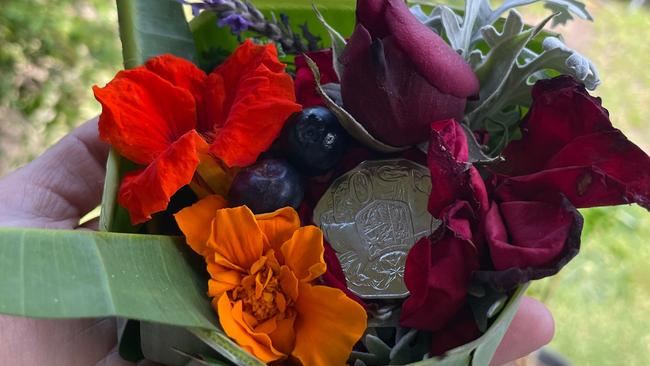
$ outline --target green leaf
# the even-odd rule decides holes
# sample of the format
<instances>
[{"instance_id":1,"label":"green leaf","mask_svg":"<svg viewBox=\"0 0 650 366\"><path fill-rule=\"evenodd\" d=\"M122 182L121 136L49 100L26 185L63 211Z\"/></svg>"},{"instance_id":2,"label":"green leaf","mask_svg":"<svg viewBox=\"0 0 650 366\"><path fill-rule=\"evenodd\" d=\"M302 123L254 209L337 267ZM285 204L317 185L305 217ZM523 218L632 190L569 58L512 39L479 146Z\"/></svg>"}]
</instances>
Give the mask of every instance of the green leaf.
<instances>
[{"instance_id":1,"label":"green leaf","mask_svg":"<svg viewBox=\"0 0 650 366\"><path fill-rule=\"evenodd\" d=\"M207 345L238 366L264 366L265 364L244 350L229 338L222 331L213 331L197 328L189 329L194 335Z\"/></svg>"},{"instance_id":2,"label":"green leaf","mask_svg":"<svg viewBox=\"0 0 650 366\"><path fill-rule=\"evenodd\" d=\"M206 345L187 328L141 321L140 328L143 355L150 361L161 363L168 366L183 366L192 360L189 355L197 355L201 354L213 356L217 356L208 345ZM214 332L221 332L219 329Z\"/></svg>"},{"instance_id":3,"label":"green leaf","mask_svg":"<svg viewBox=\"0 0 650 366\"><path fill-rule=\"evenodd\" d=\"M126 68L132 68L140 65L150 58L161 54L170 53L192 61L196 61L196 48L188 25L185 18L182 6L179 2L172 0L117 0L120 34L122 43L124 63Z\"/></svg>"},{"instance_id":4,"label":"green leaf","mask_svg":"<svg viewBox=\"0 0 650 366\"><path fill-rule=\"evenodd\" d=\"M345 48L347 43L345 39L337 30L330 26L318 9L314 3L312 6L317 18L322 25L327 31L330 37L333 56L333 66L339 80L342 80L344 69L344 65L339 61L339 57L343 52Z\"/></svg>"},{"instance_id":5,"label":"green leaf","mask_svg":"<svg viewBox=\"0 0 650 366\"><path fill-rule=\"evenodd\" d=\"M205 293L207 286L203 261L192 253L182 238L161 236L106 233L80 231L18 229L0 229L0 313L20 316L44 318L70 318L114 316L181 326L215 329L216 318Z\"/></svg>"}]
</instances>

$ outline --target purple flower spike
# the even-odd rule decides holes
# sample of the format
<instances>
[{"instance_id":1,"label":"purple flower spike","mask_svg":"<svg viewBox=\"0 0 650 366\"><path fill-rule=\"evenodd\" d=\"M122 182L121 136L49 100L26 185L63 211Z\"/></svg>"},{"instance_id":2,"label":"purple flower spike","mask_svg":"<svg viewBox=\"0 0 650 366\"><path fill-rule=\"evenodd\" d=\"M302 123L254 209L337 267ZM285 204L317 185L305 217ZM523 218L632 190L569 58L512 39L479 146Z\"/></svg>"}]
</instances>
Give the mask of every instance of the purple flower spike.
<instances>
[{"instance_id":1,"label":"purple flower spike","mask_svg":"<svg viewBox=\"0 0 650 366\"><path fill-rule=\"evenodd\" d=\"M236 13L231 13L226 16L222 18L217 21L218 26L221 27L227 26L231 28L232 33L237 35L246 30L253 24L241 15Z\"/></svg>"}]
</instances>

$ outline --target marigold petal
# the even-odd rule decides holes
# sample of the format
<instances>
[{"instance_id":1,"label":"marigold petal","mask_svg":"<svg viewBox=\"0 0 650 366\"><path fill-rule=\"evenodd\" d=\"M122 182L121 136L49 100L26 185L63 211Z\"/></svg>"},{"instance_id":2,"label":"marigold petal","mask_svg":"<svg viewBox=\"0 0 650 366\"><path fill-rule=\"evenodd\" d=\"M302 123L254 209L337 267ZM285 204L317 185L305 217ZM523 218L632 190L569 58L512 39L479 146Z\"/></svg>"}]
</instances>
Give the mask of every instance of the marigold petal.
<instances>
[{"instance_id":1,"label":"marigold petal","mask_svg":"<svg viewBox=\"0 0 650 366\"><path fill-rule=\"evenodd\" d=\"M300 281L308 282L322 275L327 270L324 258L324 252L323 235L320 229L315 226L310 225L301 228L295 231L292 237L282 245L281 250L284 257L284 262L294 273Z\"/></svg>"},{"instance_id":2,"label":"marigold petal","mask_svg":"<svg viewBox=\"0 0 650 366\"><path fill-rule=\"evenodd\" d=\"M285 265L280 268L279 282L282 289L285 294L289 296L289 298L296 302L299 292L299 282L295 275L288 266Z\"/></svg>"},{"instance_id":3,"label":"marigold petal","mask_svg":"<svg viewBox=\"0 0 650 366\"><path fill-rule=\"evenodd\" d=\"M272 249L279 254L282 244L291 238L296 230L300 229L300 219L296 211L290 207L285 207L269 213L255 215L259 227L264 234L265 234L271 249Z\"/></svg>"},{"instance_id":4,"label":"marigold petal","mask_svg":"<svg viewBox=\"0 0 650 366\"><path fill-rule=\"evenodd\" d=\"M246 270L250 268L261 257L264 252L265 247L268 247L265 236L258 226L254 214L245 206L241 206L236 208L229 208L218 210L212 223L212 234L208 241L208 246L215 250L215 263L227 265L229 263ZM222 263L225 259L228 263Z\"/></svg>"},{"instance_id":5,"label":"marigold petal","mask_svg":"<svg viewBox=\"0 0 650 366\"><path fill-rule=\"evenodd\" d=\"M197 120L195 99L190 92L182 88L177 87L150 71L141 67L119 72L113 80L104 87L93 87L95 97L102 105L102 113L99 120L100 139L109 143L123 156L132 161L142 165L151 163L173 143L186 133L195 128Z\"/></svg>"},{"instance_id":6,"label":"marigold petal","mask_svg":"<svg viewBox=\"0 0 650 366\"><path fill-rule=\"evenodd\" d=\"M173 194L191 181L199 161L197 150L205 149L206 145L204 140L192 129L173 143L144 169L127 174L122 181L118 195L118 202L129 211L131 222L136 225L151 219L151 214L165 210Z\"/></svg>"},{"instance_id":7,"label":"marigold petal","mask_svg":"<svg viewBox=\"0 0 650 366\"><path fill-rule=\"evenodd\" d=\"M245 350L266 363L281 359L287 355L273 348L270 337L266 334L260 333L253 333L246 324L243 317L242 301L232 304L227 294L223 294L219 299L217 303L217 309L220 323L226 334L241 346Z\"/></svg>"},{"instance_id":8,"label":"marigold petal","mask_svg":"<svg viewBox=\"0 0 650 366\"><path fill-rule=\"evenodd\" d=\"M296 303L296 308L298 313L295 324L296 337L294 350L291 354L299 359L303 365L318 366L332 366L345 365L354 345L362 337L367 325L367 315L362 306L350 299L340 290L324 286L314 286L301 282L299 290L299 297Z\"/></svg>"},{"instance_id":9,"label":"marigold petal","mask_svg":"<svg viewBox=\"0 0 650 366\"><path fill-rule=\"evenodd\" d=\"M210 231L211 223L215 216L217 210L227 207L228 203L224 197L217 195L211 195L206 197L189 207L183 209L174 215L176 222L186 238L186 241L195 252L206 257L207 246L207 242L210 236Z\"/></svg>"},{"instance_id":10,"label":"marigold petal","mask_svg":"<svg viewBox=\"0 0 650 366\"><path fill-rule=\"evenodd\" d=\"M269 333L273 346L278 350L286 354L290 354L294 348L295 342L295 336L294 324L296 316L294 313L293 315L286 318L280 319L276 319L276 328L273 332Z\"/></svg>"},{"instance_id":11,"label":"marigold petal","mask_svg":"<svg viewBox=\"0 0 650 366\"><path fill-rule=\"evenodd\" d=\"M208 263L207 269L211 278L208 282L208 296L218 298L226 291L234 289L241 283L242 277L242 272L234 270L212 263Z\"/></svg>"},{"instance_id":12,"label":"marigold petal","mask_svg":"<svg viewBox=\"0 0 650 366\"><path fill-rule=\"evenodd\" d=\"M220 158L228 167L242 167L252 164L260 154L268 148L278 135L287 118L293 113L302 109L295 101L295 94L293 80L284 70L284 66L277 58L277 53L273 45L260 46L248 41L242 45L220 66L207 77L205 89L206 93L204 104L201 108L205 117L211 124L205 132L212 138L211 153Z\"/></svg>"}]
</instances>

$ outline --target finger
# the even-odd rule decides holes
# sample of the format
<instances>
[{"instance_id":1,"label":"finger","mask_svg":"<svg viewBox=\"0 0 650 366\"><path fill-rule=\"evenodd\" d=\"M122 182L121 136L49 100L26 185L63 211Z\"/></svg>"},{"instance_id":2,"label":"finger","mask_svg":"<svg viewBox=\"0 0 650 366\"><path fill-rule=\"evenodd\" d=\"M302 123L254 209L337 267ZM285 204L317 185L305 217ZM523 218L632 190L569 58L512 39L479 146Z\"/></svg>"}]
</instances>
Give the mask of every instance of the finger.
<instances>
[{"instance_id":1,"label":"finger","mask_svg":"<svg viewBox=\"0 0 650 366\"><path fill-rule=\"evenodd\" d=\"M93 119L80 126L34 161L0 181L0 199L4 203L0 209L0 225L5 226L68 228L76 227L80 217L98 205L100 201L105 173L105 165L109 147L98 139L97 119Z\"/></svg>"},{"instance_id":2,"label":"finger","mask_svg":"<svg viewBox=\"0 0 650 366\"><path fill-rule=\"evenodd\" d=\"M508 362L518 359L527 355L549 343L553 337L554 333L554 320L549 310L540 302L531 298L524 297L520 307L503 339L496 352L490 365L495 366L502 365Z\"/></svg>"},{"instance_id":3,"label":"finger","mask_svg":"<svg viewBox=\"0 0 650 366\"><path fill-rule=\"evenodd\" d=\"M0 349L0 359L3 365L52 365L81 366L94 365L104 358L115 347L117 335L116 322L113 318L73 320L56 320L34 319L6 316L0 316L0 338L2 342Z\"/></svg>"}]
</instances>

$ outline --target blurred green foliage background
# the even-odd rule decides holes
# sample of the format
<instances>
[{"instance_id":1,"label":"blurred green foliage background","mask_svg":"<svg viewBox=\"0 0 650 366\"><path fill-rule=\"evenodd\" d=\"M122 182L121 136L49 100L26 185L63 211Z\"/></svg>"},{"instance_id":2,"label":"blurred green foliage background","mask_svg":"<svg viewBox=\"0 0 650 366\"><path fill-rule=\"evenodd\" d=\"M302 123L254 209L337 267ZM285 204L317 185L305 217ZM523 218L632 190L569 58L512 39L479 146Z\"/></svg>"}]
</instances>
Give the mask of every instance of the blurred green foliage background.
<instances>
[{"instance_id":1,"label":"blurred green foliage background","mask_svg":"<svg viewBox=\"0 0 650 366\"><path fill-rule=\"evenodd\" d=\"M107 83L122 64L114 2L98 0L35 0L31 1L3 1L0 16L0 176L35 157L73 127L99 113L100 109L92 96L91 85ZM650 214L635 206L582 210L586 220L582 253L557 276L534 284L529 293L546 302L556 316L556 336L550 347L565 355L576 365L650 365ZM568 44L592 59L599 69L604 83L595 94L601 96L611 113L613 122L646 151L650 151L650 123L646 107L650 105L650 58L647 47L650 36L650 9L644 7L632 9L627 2L590 2L588 7L596 19L595 23L576 21L560 29ZM533 23L545 14L542 8L525 9L524 15Z\"/></svg>"}]
</instances>

